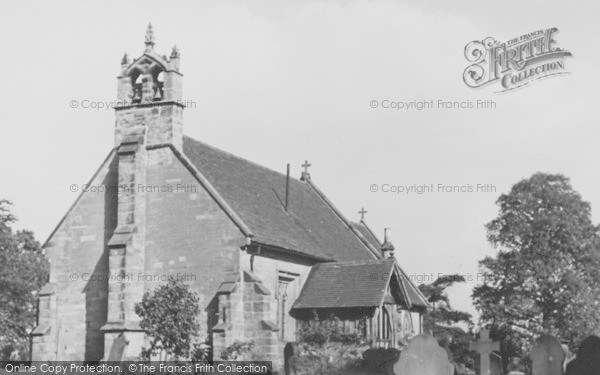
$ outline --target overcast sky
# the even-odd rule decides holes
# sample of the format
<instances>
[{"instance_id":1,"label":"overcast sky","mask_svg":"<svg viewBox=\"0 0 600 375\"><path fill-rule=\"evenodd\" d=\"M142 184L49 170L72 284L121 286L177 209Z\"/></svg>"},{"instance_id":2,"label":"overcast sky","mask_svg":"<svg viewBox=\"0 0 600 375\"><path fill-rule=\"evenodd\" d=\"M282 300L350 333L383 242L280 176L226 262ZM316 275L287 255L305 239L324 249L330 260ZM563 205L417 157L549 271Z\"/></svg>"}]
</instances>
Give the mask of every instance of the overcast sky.
<instances>
[{"instance_id":1,"label":"overcast sky","mask_svg":"<svg viewBox=\"0 0 600 375\"><path fill-rule=\"evenodd\" d=\"M478 260L495 252L487 243L484 225L498 214L494 201L514 183L538 171L566 174L584 198L592 203L595 223L600 220L600 148L600 78L596 38L600 33L600 2L553 1L506 2L430 1L426 6L418 1L294 1L208 1L70 2L24 1L4 3L0 18L2 87L0 91L0 197L12 200L22 228L32 229L43 242L77 196L68 186L88 182L113 145L114 110L71 109L70 100L108 102L115 100L120 61L125 51L133 58L142 54L146 24L154 24L157 52L169 55L174 43L180 48L185 100L194 103L184 112L186 135L282 172L288 162L298 178L302 161L310 160L312 178L350 220L358 220L360 207L368 209L367 222L379 235L390 226L399 262L411 276L461 273L476 278ZM549 26L558 28L557 46L570 50L575 57L565 60L570 75L542 80L523 90L497 95L498 86L474 90L463 84L462 73L468 64L463 55L465 44L491 36L502 42ZM400 111L371 106L372 100L496 101L496 109ZM382 185L469 185L494 184L496 193L396 194L381 192ZM452 290L454 306L471 311L470 292L476 280ZM381 187L379 192L370 191L373 183Z\"/></svg>"}]
</instances>

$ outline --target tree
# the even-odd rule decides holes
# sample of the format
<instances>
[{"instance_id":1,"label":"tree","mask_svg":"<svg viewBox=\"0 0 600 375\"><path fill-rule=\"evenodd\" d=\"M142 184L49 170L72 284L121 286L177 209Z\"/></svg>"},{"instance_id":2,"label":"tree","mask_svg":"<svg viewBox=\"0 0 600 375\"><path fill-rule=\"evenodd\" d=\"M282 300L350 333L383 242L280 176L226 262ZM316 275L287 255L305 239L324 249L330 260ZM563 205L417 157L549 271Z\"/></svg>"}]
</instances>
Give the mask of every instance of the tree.
<instances>
[{"instance_id":1,"label":"tree","mask_svg":"<svg viewBox=\"0 0 600 375\"><path fill-rule=\"evenodd\" d=\"M49 265L42 252L39 242L35 240L33 233L27 230L13 231L12 226L17 220L10 210L11 203L6 200L0 200L0 360L29 360L29 335L35 326L36 322L37 302L37 293L48 280Z\"/></svg>"},{"instance_id":2,"label":"tree","mask_svg":"<svg viewBox=\"0 0 600 375\"><path fill-rule=\"evenodd\" d=\"M438 340L439 344L447 350L451 360L461 368L471 367L472 362L469 351L469 344L473 336L471 332L471 314L453 309L450 304L449 298L446 291L450 287L455 283L460 282L465 282L465 278L461 275L454 274L440 277L430 284L425 284L419 285L419 288L428 300L432 307L423 317L423 328L424 332L430 332ZM467 325L469 332L466 332L459 324Z\"/></svg>"},{"instance_id":3,"label":"tree","mask_svg":"<svg viewBox=\"0 0 600 375\"><path fill-rule=\"evenodd\" d=\"M568 340L575 345L585 337L600 328L600 316L598 312L600 297L600 260L598 227L591 222L591 207L571 186L568 178L558 174L538 173L514 185L508 194L502 194L496 202L500 209L498 217L486 225L489 243L500 250L495 257L487 257L479 262L481 271L485 276L483 284L474 288L473 299L476 307L481 314L481 324L492 326L502 339L510 341L506 347L511 347L517 352L527 350L532 338L542 333L551 333Z\"/></svg>"},{"instance_id":4,"label":"tree","mask_svg":"<svg viewBox=\"0 0 600 375\"><path fill-rule=\"evenodd\" d=\"M198 298L195 292L191 291L188 285L179 280L170 279L167 284L162 285L152 291L145 293L141 302L135 305L134 310L141 318L140 326L151 339L149 348L142 353L145 358L163 352L168 355L185 358L190 358L190 350L199 330L199 326L196 319L199 313Z\"/></svg>"}]
</instances>

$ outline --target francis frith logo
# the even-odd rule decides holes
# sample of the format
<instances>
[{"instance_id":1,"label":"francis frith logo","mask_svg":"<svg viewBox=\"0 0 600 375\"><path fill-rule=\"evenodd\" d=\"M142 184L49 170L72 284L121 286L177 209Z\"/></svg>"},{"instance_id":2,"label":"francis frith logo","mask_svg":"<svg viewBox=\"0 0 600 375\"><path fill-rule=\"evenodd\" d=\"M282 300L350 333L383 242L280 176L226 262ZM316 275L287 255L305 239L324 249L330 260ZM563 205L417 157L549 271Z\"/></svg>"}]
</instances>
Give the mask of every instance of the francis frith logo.
<instances>
[{"instance_id":1,"label":"francis frith logo","mask_svg":"<svg viewBox=\"0 0 600 375\"><path fill-rule=\"evenodd\" d=\"M497 92L510 91L527 85L541 78L560 75L568 73L565 69L565 58L572 56L571 52L557 47L554 37L558 31L557 27L537 30L512 39L506 42L502 43L491 37L486 38L481 41L471 41L464 49L465 58L472 64L464 70L463 79L466 85L473 88L479 88L495 82L499 83L502 89Z\"/></svg>"}]
</instances>

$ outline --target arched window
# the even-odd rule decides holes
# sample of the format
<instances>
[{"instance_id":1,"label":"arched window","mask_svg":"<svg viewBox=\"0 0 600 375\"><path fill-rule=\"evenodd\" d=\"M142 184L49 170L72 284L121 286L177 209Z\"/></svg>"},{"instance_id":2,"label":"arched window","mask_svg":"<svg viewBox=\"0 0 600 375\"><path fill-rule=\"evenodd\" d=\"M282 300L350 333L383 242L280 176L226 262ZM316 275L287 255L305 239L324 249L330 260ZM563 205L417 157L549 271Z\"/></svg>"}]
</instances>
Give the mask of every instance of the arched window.
<instances>
[{"instance_id":1,"label":"arched window","mask_svg":"<svg viewBox=\"0 0 600 375\"><path fill-rule=\"evenodd\" d=\"M414 335L414 328L413 324L412 317L409 311L398 309L398 317L399 315L397 332L398 332L400 338L406 341L410 340Z\"/></svg>"},{"instance_id":2,"label":"arched window","mask_svg":"<svg viewBox=\"0 0 600 375\"><path fill-rule=\"evenodd\" d=\"M377 340L387 340L391 339L391 320L388 312L386 308L382 307L379 312L377 319Z\"/></svg>"},{"instance_id":3,"label":"arched window","mask_svg":"<svg viewBox=\"0 0 600 375\"><path fill-rule=\"evenodd\" d=\"M153 89L154 91L153 100L156 101L162 100L164 93L163 88L164 90L163 71L159 69L155 69L153 73Z\"/></svg>"},{"instance_id":4,"label":"arched window","mask_svg":"<svg viewBox=\"0 0 600 375\"><path fill-rule=\"evenodd\" d=\"M132 87L133 93L132 99L133 103L137 103L141 102L142 96L142 79L143 75L141 71L137 69L135 69L130 76L131 80Z\"/></svg>"},{"instance_id":5,"label":"arched window","mask_svg":"<svg viewBox=\"0 0 600 375\"><path fill-rule=\"evenodd\" d=\"M136 62L129 72L129 76L131 81L132 91L132 99L133 103L136 103L152 101L159 101L163 99L164 95L164 68L158 63L148 58Z\"/></svg>"}]
</instances>

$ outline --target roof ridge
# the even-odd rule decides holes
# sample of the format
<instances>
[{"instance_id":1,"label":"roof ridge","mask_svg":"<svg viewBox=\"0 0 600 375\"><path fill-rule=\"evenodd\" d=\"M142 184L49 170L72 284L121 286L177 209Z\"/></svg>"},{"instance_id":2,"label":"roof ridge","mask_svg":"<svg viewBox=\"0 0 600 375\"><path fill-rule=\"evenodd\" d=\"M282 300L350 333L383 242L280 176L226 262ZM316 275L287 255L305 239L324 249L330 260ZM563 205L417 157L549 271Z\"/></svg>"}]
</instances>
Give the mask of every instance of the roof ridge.
<instances>
[{"instance_id":1,"label":"roof ridge","mask_svg":"<svg viewBox=\"0 0 600 375\"><path fill-rule=\"evenodd\" d=\"M368 264L379 264L389 262L394 262L394 259L390 258L386 259L376 259L362 260L348 261L336 262L338 261L332 262L327 262L318 264L319 267L326 266L347 265L356 265L356 266Z\"/></svg>"},{"instance_id":2,"label":"roof ridge","mask_svg":"<svg viewBox=\"0 0 600 375\"><path fill-rule=\"evenodd\" d=\"M352 224L359 225L363 226L375 239L380 245L381 247L382 243L378 237L375 233L370 227L364 220L360 220L359 222L351 222Z\"/></svg>"},{"instance_id":3,"label":"roof ridge","mask_svg":"<svg viewBox=\"0 0 600 375\"><path fill-rule=\"evenodd\" d=\"M353 226L351 221L346 218L333 204L327 197L311 180L307 180L306 182L309 187L312 188L323 201L334 213L350 231L363 246L371 256L378 260L376 253L378 249L373 248L367 239Z\"/></svg>"},{"instance_id":4,"label":"roof ridge","mask_svg":"<svg viewBox=\"0 0 600 375\"><path fill-rule=\"evenodd\" d=\"M206 147L216 151L253 165L257 167L280 175L285 178L287 176L286 174L260 164L256 162L250 160L231 153L227 151L221 149L186 135L183 135L184 139L186 138L189 140L202 145ZM290 179L304 184L304 181L298 178L292 177L290 174Z\"/></svg>"}]
</instances>

